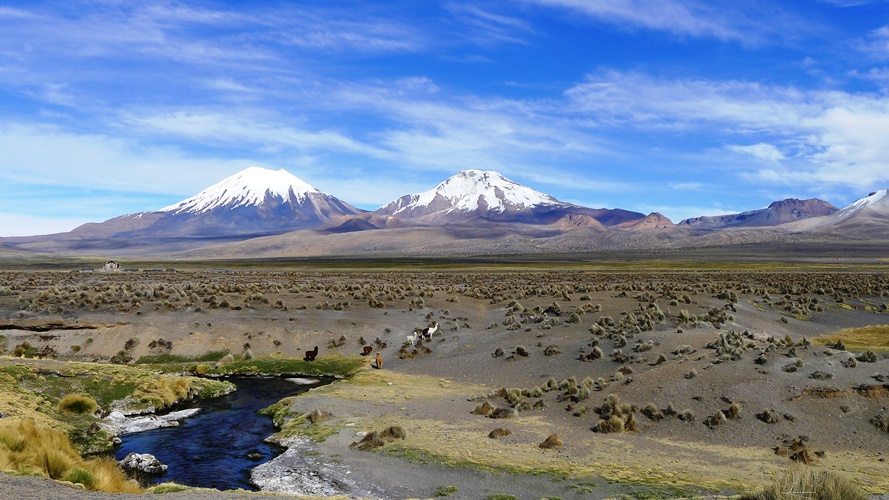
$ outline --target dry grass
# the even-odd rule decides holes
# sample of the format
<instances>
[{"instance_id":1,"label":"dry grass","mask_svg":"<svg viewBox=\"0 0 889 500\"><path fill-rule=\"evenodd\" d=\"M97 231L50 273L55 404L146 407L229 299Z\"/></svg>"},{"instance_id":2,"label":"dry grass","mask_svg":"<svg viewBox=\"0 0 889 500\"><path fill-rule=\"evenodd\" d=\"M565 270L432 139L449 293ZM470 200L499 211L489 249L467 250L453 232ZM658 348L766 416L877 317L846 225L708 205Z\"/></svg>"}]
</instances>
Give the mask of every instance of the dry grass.
<instances>
[{"instance_id":1,"label":"dry grass","mask_svg":"<svg viewBox=\"0 0 889 500\"><path fill-rule=\"evenodd\" d=\"M889 325L873 325L871 326L844 329L833 335L813 339L814 343L820 345L834 344L841 339L848 351L862 351L869 350L877 352L889 352Z\"/></svg>"},{"instance_id":2,"label":"dry grass","mask_svg":"<svg viewBox=\"0 0 889 500\"><path fill-rule=\"evenodd\" d=\"M91 414L95 412L98 406L96 401L91 397L84 394L69 394L62 398L58 405L59 412L64 413L68 413L80 415Z\"/></svg>"},{"instance_id":3,"label":"dry grass","mask_svg":"<svg viewBox=\"0 0 889 500\"><path fill-rule=\"evenodd\" d=\"M66 480L83 484L85 488L98 491L125 493L138 493L142 491L137 484L128 480L113 458L106 458L85 460L75 450L62 432L36 423L30 419L3 419L0 423L0 470L6 470L29 474L38 473L52 479Z\"/></svg>"},{"instance_id":4,"label":"dry grass","mask_svg":"<svg viewBox=\"0 0 889 500\"><path fill-rule=\"evenodd\" d=\"M742 500L798 500L802 499L821 500L863 500L867 497L862 490L845 478L829 470L820 470L807 467L794 467L777 479L775 483L758 493L743 496Z\"/></svg>"}]
</instances>

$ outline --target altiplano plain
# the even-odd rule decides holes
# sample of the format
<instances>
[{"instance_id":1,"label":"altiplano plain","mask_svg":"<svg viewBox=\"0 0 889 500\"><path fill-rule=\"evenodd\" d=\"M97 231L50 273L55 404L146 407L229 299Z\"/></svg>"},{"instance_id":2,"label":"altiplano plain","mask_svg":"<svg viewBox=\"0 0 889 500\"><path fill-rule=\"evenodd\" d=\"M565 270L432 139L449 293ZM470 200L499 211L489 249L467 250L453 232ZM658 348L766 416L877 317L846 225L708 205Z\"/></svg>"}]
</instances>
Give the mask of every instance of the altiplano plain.
<instances>
[{"instance_id":1,"label":"altiplano plain","mask_svg":"<svg viewBox=\"0 0 889 500\"><path fill-rule=\"evenodd\" d=\"M344 462L355 474L372 472L381 498L431 497L448 490L454 499L500 494L520 495L520 491L490 490L397 477L397 463L529 478L545 473L546 496L566 498L627 496L634 498L736 494L758 490L795 465L837 472L874 496L889 491L889 410L889 280L881 266L787 265L782 271L754 262L692 269L676 263L657 270L621 270L616 266L499 265L427 266L414 269L343 265L340 269L287 266L195 266L162 270L109 272L15 270L0 273L0 329L4 346L0 369L35 406L4 396L0 410L7 418L39 416L69 433L93 419L69 420L52 412L60 397L27 382L31 377L52 378L59 367L41 364L75 361L193 375L218 374L225 354L230 362L301 360L305 352L318 345L318 363L355 363L353 375L278 405L273 414L283 431L273 438L288 447L310 446L317 461ZM368 451L351 446L365 433L395 426L405 431L403 439L384 440ZM410 345L406 337L434 323L441 325L429 339ZM361 357L365 345L386 360L382 369L375 369L374 356ZM278 491L299 492L298 484L277 484ZM509 430L505 437L488 437L497 428ZM341 485L343 495L361 492ZM313 424L312 413L327 416Z\"/></svg>"}]
</instances>

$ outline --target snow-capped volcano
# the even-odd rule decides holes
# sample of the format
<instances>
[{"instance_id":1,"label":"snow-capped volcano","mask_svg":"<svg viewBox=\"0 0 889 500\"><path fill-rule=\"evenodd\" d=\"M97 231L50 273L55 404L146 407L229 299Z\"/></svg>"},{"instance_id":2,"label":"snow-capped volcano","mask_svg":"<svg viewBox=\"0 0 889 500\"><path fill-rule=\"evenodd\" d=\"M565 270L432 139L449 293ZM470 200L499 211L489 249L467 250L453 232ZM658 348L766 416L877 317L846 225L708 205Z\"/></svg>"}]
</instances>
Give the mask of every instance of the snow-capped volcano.
<instances>
[{"instance_id":1,"label":"snow-capped volcano","mask_svg":"<svg viewBox=\"0 0 889 500\"><path fill-rule=\"evenodd\" d=\"M318 227L334 218L362 213L362 211L328 194L322 192L284 170L275 171L258 167L251 167L233 175L189 198L156 211L122 216L97 224L87 224L73 231L80 235L94 235L104 238L121 238L134 241L140 239L242 238Z\"/></svg>"},{"instance_id":2,"label":"snow-capped volcano","mask_svg":"<svg viewBox=\"0 0 889 500\"><path fill-rule=\"evenodd\" d=\"M599 212L562 202L553 197L512 181L495 171L464 170L442 182L429 191L417 194L406 195L378 209L375 213L428 224L458 223L476 219L482 219L504 222L549 223L578 210L582 211ZM640 218L642 214L634 214L632 218Z\"/></svg>"},{"instance_id":3,"label":"snow-capped volcano","mask_svg":"<svg viewBox=\"0 0 889 500\"><path fill-rule=\"evenodd\" d=\"M409 195L410 202L395 210L395 215L415 207L430 207L440 197L447 201L450 206L447 210L453 212L470 212L484 207L488 210L502 212L510 208L528 208L540 205L551 205L560 203L555 198L514 182L494 171L464 170L446 180L431 190L415 195ZM404 196L398 201L405 200Z\"/></svg>"},{"instance_id":4,"label":"snow-capped volcano","mask_svg":"<svg viewBox=\"0 0 889 500\"><path fill-rule=\"evenodd\" d=\"M321 191L282 169L275 171L258 167L250 167L227 178L205 189L196 195L173 205L162 208L159 212L171 212L175 214L188 213L196 214L208 212L218 208L233 208L262 205L269 197L283 203L304 204L310 195L325 195Z\"/></svg>"}]
</instances>

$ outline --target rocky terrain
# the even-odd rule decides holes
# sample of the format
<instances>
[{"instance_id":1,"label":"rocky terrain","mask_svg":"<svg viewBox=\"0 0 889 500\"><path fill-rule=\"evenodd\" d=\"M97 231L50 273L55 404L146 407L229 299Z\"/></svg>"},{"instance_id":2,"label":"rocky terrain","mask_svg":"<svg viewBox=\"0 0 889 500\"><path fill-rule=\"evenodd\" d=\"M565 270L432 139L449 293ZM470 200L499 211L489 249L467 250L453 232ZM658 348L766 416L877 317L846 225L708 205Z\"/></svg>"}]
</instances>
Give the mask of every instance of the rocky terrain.
<instances>
[{"instance_id":1,"label":"rocky terrain","mask_svg":"<svg viewBox=\"0 0 889 500\"><path fill-rule=\"evenodd\" d=\"M295 357L318 345L320 360L333 354L366 361L358 375L290 400L275 413L283 431L274 438L285 444L313 442L315 463L345 463L355 473L406 460L445 467L466 463L525 476L545 472L566 482L547 480L551 495L571 499L585 491L598 498L642 489L656 495L736 493L760 487L795 463L839 472L872 494L889 491L886 456L889 386L887 299L889 282L881 271L825 265L712 264L702 271L675 263L662 270L634 271L573 266L470 266L459 270L390 268L385 270L191 269L105 273L18 271L0 273L0 331L6 355L133 364L152 356L177 356L187 371L201 371L189 358L224 349L235 358ZM441 488L464 488L461 476L447 476L454 484L420 481L408 488L397 478L387 487L382 473L375 484L393 496L432 496ZM408 336L436 321L441 327L429 340L407 345ZM398 437L358 446L368 434L398 427ZM366 345L385 359L383 369L374 369L374 356L360 357ZM14 418L20 408L5 404L0 411ZM514 493L504 484L500 490L481 494Z\"/></svg>"}]
</instances>

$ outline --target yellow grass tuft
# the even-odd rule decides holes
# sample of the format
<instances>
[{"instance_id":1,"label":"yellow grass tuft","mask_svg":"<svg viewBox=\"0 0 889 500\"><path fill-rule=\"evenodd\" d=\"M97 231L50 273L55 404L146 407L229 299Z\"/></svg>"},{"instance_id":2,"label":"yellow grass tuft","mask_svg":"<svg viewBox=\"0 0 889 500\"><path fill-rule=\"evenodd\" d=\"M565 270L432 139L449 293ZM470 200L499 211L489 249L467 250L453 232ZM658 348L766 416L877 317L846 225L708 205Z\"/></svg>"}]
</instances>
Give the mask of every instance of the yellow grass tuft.
<instances>
[{"instance_id":1,"label":"yellow grass tuft","mask_svg":"<svg viewBox=\"0 0 889 500\"><path fill-rule=\"evenodd\" d=\"M58 408L59 412L64 413L69 413L81 415L86 414L91 414L95 412L98 406L96 400L85 394L68 394L59 401Z\"/></svg>"},{"instance_id":2,"label":"yellow grass tuft","mask_svg":"<svg viewBox=\"0 0 889 500\"><path fill-rule=\"evenodd\" d=\"M866 496L860 488L842 476L828 470L820 470L802 466L789 469L771 485L759 493L742 496L742 500L793 500L802 499L825 500L865 500Z\"/></svg>"},{"instance_id":3,"label":"yellow grass tuft","mask_svg":"<svg viewBox=\"0 0 889 500\"><path fill-rule=\"evenodd\" d=\"M66 435L60 431L41 424L37 424L33 419L9 419L0 420L0 470L8 470L27 474L38 473L52 479L66 480L82 484L87 489L110 492L139 493L141 490L137 484L129 480L113 458L83 459L70 443Z\"/></svg>"},{"instance_id":4,"label":"yellow grass tuft","mask_svg":"<svg viewBox=\"0 0 889 500\"><path fill-rule=\"evenodd\" d=\"M889 352L889 325L873 325L869 326L845 329L833 335L813 339L814 343L820 345L834 344L841 339L843 343L849 351L859 351L870 350L880 352Z\"/></svg>"}]
</instances>

